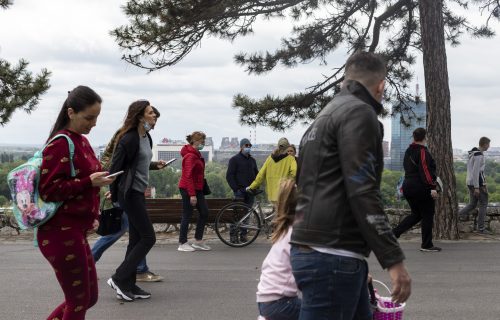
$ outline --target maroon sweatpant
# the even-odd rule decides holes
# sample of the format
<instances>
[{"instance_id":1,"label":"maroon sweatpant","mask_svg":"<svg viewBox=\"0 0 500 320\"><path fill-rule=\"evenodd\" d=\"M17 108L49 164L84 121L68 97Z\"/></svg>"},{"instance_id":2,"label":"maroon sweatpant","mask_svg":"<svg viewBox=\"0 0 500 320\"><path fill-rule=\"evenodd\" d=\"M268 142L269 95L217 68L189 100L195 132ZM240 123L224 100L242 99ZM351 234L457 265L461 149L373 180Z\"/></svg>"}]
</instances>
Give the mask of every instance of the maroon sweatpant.
<instances>
[{"instance_id":1,"label":"maroon sweatpant","mask_svg":"<svg viewBox=\"0 0 500 320\"><path fill-rule=\"evenodd\" d=\"M52 266L54 270L65 297L65 301L56 308L46 320L81 320L85 319L86 311L96 303L98 298L98 291L96 270L94 261L86 237L86 232L78 228L70 227L53 226L48 223L38 229L37 237L39 248L42 253Z\"/></svg>"}]
</instances>

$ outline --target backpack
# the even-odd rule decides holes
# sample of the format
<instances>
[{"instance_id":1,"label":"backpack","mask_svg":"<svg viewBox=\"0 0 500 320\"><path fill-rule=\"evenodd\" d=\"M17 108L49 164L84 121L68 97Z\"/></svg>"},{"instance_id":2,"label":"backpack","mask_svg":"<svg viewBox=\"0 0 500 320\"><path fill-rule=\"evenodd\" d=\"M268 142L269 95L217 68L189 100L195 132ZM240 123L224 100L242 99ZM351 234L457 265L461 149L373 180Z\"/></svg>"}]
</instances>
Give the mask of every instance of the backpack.
<instances>
[{"instance_id":1,"label":"backpack","mask_svg":"<svg viewBox=\"0 0 500 320\"><path fill-rule=\"evenodd\" d=\"M39 194L38 188L40 179L40 170L43 158L43 151L50 143L59 138L64 137L68 141L70 158L71 172L71 178L76 176L75 170L73 165L74 145L70 137L63 134L58 134L51 139L41 150L36 152L27 162L17 167L8 173L7 180L13 202L14 200L13 210L14 216L20 228L24 230L31 228L37 228L53 217L59 207L61 206L62 202L47 202L43 201Z\"/></svg>"}]
</instances>

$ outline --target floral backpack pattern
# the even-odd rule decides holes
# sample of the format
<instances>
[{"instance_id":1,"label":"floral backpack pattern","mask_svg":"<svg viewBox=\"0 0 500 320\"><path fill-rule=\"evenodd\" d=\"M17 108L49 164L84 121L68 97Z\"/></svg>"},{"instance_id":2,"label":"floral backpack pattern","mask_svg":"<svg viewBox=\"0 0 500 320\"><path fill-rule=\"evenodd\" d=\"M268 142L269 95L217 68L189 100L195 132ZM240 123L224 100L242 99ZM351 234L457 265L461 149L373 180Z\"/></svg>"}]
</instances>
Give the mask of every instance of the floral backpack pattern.
<instances>
[{"instance_id":1,"label":"floral backpack pattern","mask_svg":"<svg viewBox=\"0 0 500 320\"><path fill-rule=\"evenodd\" d=\"M40 179L40 170L43 158L43 150L53 141L59 138L64 137L68 141L70 158L71 172L71 176L75 177L75 170L73 165L74 145L70 137L64 134L60 134L55 136L45 145L43 149L35 153L33 157L23 164L10 171L7 177L8 185L11 192L11 196L14 203L13 208L14 216L20 228L24 230L30 228L35 228L43 224L53 216L63 202L44 202L41 198L38 191L38 187Z\"/></svg>"}]
</instances>

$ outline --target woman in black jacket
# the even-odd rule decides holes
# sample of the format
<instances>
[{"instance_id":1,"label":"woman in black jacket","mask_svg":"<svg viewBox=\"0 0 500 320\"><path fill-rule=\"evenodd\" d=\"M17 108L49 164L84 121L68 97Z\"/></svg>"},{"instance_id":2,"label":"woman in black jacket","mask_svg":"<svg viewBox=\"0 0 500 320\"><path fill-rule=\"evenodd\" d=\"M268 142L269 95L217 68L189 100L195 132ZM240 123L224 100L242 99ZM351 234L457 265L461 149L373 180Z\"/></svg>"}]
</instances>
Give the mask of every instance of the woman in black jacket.
<instances>
[{"instance_id":1,"label":"woman in black jacket","mask_svg":"<svg viewBox=\"0 0 500 320\"><path fill-rule=\"evenodd\" d=\"M405 177L403 185L403 194L410 206L411 210L411 214L404 219L398 226L393 229L394 235L398 238L405 232L421 221L422 246L420 250L426 252L438 252L442 249L434 246L432 240L433 219L435 212L435 204L434 202L437 197L436 166L435 162L426 146L426 130L423 128L417 128L413 133L414 142L408 148L405 153L403 166L405 171Z\"/></svg>"},{"instance_id":2,"label":"woman in black jacket","mask_svg":"<svg viewBox=\"0 0 500 320\"><path fill-rule=\"evenodd\" d=\"M157 162L151 162L152 156L152 139L148 132L156 124L156 115L148 100L140 100L130 104L124 123L118 133L114 150L110 172L124 171L111 186L112 202L118 201L122 209L126 212L129 222L129 242L126 253L125 259L117 269L115 273L107 282L117 293L117 298L126 301L132 301L136 299L145 299L150 298L151 294L143 290L136 285L136 275L137 265L144 258L155 243L156 239L154 229L146 211L144 193L148 185L150 169L160 169L165 167L165 162L161 160Z\"/></svg>"}]
</instances>

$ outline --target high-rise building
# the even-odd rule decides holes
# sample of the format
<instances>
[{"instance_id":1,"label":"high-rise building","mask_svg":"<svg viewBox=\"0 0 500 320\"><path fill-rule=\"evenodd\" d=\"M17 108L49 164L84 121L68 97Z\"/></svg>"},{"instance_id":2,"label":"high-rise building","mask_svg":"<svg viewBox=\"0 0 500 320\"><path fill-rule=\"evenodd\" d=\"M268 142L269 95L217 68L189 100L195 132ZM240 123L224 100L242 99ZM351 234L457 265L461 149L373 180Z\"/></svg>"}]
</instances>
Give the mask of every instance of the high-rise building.
<instances>
[{"instance_id":1,"label":"high-rise building","mask_svg":"<svg viewBox=\"0 0 500 320\"><path fill-rule=\"evenodd\" d=\"M405 115L406 124L401 121L402 114L399 113L393 117L391 123L392 125L390 154L391 158L390 163L388 166L389 170L403 171L403 167L404 153L413 140L413 132L416 128L421 127L426 128L426 103L418 100L406 103L412 107L412 115L409 120Z\"/></svg>"}]
</instances>

